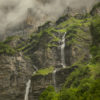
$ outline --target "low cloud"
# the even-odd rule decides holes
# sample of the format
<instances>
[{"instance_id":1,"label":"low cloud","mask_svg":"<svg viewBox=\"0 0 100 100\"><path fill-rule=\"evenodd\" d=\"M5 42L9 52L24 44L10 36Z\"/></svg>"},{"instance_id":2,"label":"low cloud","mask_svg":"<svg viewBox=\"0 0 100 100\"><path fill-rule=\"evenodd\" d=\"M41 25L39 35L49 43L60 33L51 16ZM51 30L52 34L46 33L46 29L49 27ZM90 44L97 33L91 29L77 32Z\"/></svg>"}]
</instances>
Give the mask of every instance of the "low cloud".
<instances>
[{"instance_id":1,"label":"low cloud","mask_svg":"<svg viewBox=\"0 0 100 100\"><path fill-rule=\"evenodd\" d=\"M25 20L27 16L27 12L30 7L32 10L33 16L35 21L34 24L39 23L41 22L43 18L49 20L54 20L56 19L63 14L64 11L67 6L70 6L74 8L86 7L88 9L90 9L91 5L93 5L96 1L100 1L100 0L0 0L0 34L6 33L5 32L6 28L10 27L15 26L20 23L24 21Z\"/></svg>"}]
</instances>

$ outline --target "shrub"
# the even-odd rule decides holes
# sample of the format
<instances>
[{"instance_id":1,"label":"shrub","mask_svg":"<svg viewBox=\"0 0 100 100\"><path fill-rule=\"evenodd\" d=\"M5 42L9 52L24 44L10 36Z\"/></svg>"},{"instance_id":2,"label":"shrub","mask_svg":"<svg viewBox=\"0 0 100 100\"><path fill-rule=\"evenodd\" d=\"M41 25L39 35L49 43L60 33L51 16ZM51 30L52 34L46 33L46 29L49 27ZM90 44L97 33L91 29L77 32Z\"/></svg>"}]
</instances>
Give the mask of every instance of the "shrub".
<instances>
[{"instance_id":1,"label":"shrub","mask_svg":"<svg viewBox=\"0 0 100 100\"><path fill-rule=\"evenodd\" d=\"M93 62L96 62L100 60L100 16L96 16L95 18L94 16L94 19L91 24L91 27L90 28L93 40L92 47L91 45L91 50L90 50L93 56Z\"/></svg>"},{"instance_id":2,"label":"shrub","mask_svg":"<svg viewBox=\"0 0 100 100\"><path fill-rule=\"evenodd\" d=\"M54 67L51 66L51 67L43 69L38 70L36 74L34 75L48 75L48 74L53 72L54 68Z\"/></svg>"},{"instance_id":3,"label":"shrub","mask_svg":"<svg viewBox=\"0 0 100 100\"><path fill-rule=\"evenodd\" d=\"M55 91L54 92L54 87L53 86L49 86L41 95L39 99L40 100L57 100L57 95Z\"/></svg>"}]
</instances>

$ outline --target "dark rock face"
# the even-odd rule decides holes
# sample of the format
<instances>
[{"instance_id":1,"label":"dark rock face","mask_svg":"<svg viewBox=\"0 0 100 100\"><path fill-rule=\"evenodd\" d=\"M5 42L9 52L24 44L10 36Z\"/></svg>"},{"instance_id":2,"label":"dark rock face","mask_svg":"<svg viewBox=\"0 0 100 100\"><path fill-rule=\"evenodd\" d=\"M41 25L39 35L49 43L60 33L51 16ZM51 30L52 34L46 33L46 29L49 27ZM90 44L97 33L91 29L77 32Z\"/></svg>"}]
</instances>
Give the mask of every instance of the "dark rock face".
<instances>
[{"instance_id":1,"label":"dark rock face","mask_svg":"<svg viewBox=\"0 0 100 100\"><path fill-rule=\"evenodd\" d=\"M56 64L56 59L58 58L56 58L54 53L50 50L49 52L42 49L43 50L39 50L34 53L34 58L35 56L34 60L35 66L36 66L40 69L41 68L47 68L45 67L55 66ZM56 51L55 50L55 52L56 52ZM58 60L58 62L59 62L59 61Z\"/></svg>"},{"instance_id":2,"label":"dark rock face","mask_svg":"<svg viewBox=\"0 0 100 100\"><path fill-rule=\"evenodd\" d=\"M69 66L79 62L86 62L84 63L88 62L88 61L90 58L89 48L92 42L91 35L89 30L90 29L86 27L82 27L83 32L81 32L78 36L78 33L76 32L71 33L77 36L78 37L74 40L76 41L74 41L70 44L67 43L71 41L72 41L73 37L73 36L69 38L66 38L66 42L65 51L65 61L67 66ZM66 37L70 34L70 33L67 33ZM84 34L84 35L81 34L85 33Z\"/></svg>"},{"instance_id":3,"label":"dark rock face","mask_svg":"<svg viewBox=\"0 0 100 100\"><path fill-rule=\"evenodd\" d=\"M95 15L99 15L100 17L100 3L97 3L93 8L90 13L92 13L90 14L94 16Z\"/></svg>"},{"instance_id":4,"label":"dark rock face","mask_svg":"<svg viewBox=\"0 0 100 100\"><path fill-rule=\"evenodd\" d=\"M69 17L70 16L66 15L62 17L57 20L56 23L57 25L61 23L62 22L66 21Z\"/></svg>"},{"instance_id":5,"label":"dark rock face","mask_svg":"<svg viewBox=\"0 0 100 100\"><path fill-rule=\"evenodd\" d=\"M70 74L71 73L77 68L78 68L78 66L74 66L71 68L67 68L58 70L56 74L56 85L58 89L57 88L58 92L62 87L67 78Z\"/></svg>"},{"instance_id":6,"label":"dark rock face","mask_svg":"<svg viewBox=\"0 0 100 100\"><path fill-rule=\"evenodd\" d=\"M34 76L33 76L31 80L32 80L31 87L30 91L29 100L38 100L40 95L48 86L53 85L54 87L53 74L54 73L51 73L45 76L40 75ZM58 70L55 75L56 77L55 81L56 80L57 91L59 91L63 85L66 79L70 74L70 73L76 69L78 67L72 67L74 68L70 68L60 69Z\"/></svg>"},{"instance_id":7,"label":"dark rock face","mask_svg":"<svg viewBox=\"0 0 100 100\"><path fill-rule=\"evenodd\" d=\"M38 41L37 45L36 45L33 43L32 42L33 47L30 47L32 48L28 51L28 55L29 53L31 57L35 66L37 66L38 69L42 68L46 68L52 66L58 66L58 62L60 65L61 61L61 53L60 55L61 50L60 43L59 43L61 36L62 35L57 32L53 31L52 32L51 34L54 35L52 36L49 34L45 32L43 32L43 35L38 39L40 40L36 40L36 38L32 38L37 41ZM53 36L57 37L59 40L55 42L55 41L52 40L56 38L52 38L54 37ZM54 44L54 46L51 45ZM38 32L37 34L39 34Z\"/></svg>"},{"instance_id":8,"label":"dark rock face","mask_svg":"<svg viewBox=\"0 0 100 100\"><path fill-rule=\"evenodd\" d=\"M39 26L37 32L39 32L51 26L52 24L49 20L48 22L41 26Z\"/></svg>"},{"instance_id":9,"label":"dark rock face","mask_svg":"<svg viewBox=\"0 0 100 100\"><path fill-rule=\"evenodd\" d=\"M31 81L32 79L31 87L30 91L29 100L38 100L40 95L49 85L53 84L52 78L52 74L48 74L50 75L44 76L41 75L32 77Z\"/></svg>"},{"instance_id":10,"label":"dark rock face","mask_svg":"<svg viewBox=\"0 0 100 100\"><path fill-rule=\"evenodd\" d=\"M20 55L16 56L12 56L14 57L8 56L0 56L0 100L24 100L25 89L26 87L26 83L30 77L33 71L34 71L32 67L31 62L29 61L24 60L22 56Z\"/></svg>"}]
</instances>

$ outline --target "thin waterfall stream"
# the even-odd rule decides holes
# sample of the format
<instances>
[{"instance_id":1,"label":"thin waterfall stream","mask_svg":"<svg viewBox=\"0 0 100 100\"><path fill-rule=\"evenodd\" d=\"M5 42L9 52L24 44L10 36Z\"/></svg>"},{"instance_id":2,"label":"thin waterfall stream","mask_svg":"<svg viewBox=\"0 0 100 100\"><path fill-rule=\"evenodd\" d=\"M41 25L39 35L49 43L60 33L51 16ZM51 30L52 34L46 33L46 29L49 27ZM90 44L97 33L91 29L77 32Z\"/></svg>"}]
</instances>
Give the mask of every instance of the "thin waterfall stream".
<instances>
[{"instance_id":1,"label":"thin waterfall stream","mask_svg":"<svg viewBox=\"0 0 100 100\"><path fill-rule=\"evenodd\" d=\"M57 91L56 80L56 74L57 70L56 68L53 72L52 76L55 89L55 91Z\"/></svg>"},{"instance_id":2,"label":"thin waterfall stream","mask_svg":"<svg viewBox=\"0 0 100 100\"><path fill-rule=\"evenodd\" d=\"M62 66L64 69L66 64L65 63L65 56L63 55L65 55L64 51L65 45L65 39L66 31L63 37L62 36L62 40L61 43L62 41L61 50L61 58ZM31 84L31 80L29 79L26 85L26 89L25 96L24 100L28 100L28 97ZM57 91L56 80L56 73L59 69L60 68L55 68L54 72L53 70L53 75L52 76L55 89L55 91ZM35 67L36 71L32 73L35 74L38 69Z\"/></svg>"},{"instance_id":3,"label":"thin waterfall stream","mask_svg":"<svg viewBox=\"0 0 100 100\"><path fill-rule=\"evenodd\" d=\"M61 43L62 41L61 50L61 58L62 66L64 69L66 65L65 62L65 55L64 51L65 47L65 41L66 31L63 37L62 36L62 40Z\"/></svg>"},{"instance_id":4,"label":"thin waterfall stream","mask_svg":"<svg viewBox=\"0 0 100 100\"><path fill-rule=\"evenodd\" d=\"M24 100L28 100L29 92L31 85L31 81L30 78L26 84L26 90ZM37 73L35 72L37 71L33 72L33 74Z\"/></svg>"},{"instance_id":5,"label":"thin waterfall stream","mask_svg":"<svg viewBox=\"0 0 100 100\"><path fill-rule=\"evenodd\" d=\"M28 97L31 84L31 80L29 79L26 85L26 89L25 98L24 100L28 100Z\"/></svg>"},{"instance_id":6,"label":"thin waterfall stream","mask_svg":"<svg viewBox=\"0 0 100 100\"><path fill-rule=\"evenodd\" d=\"M61 43L62 43L61 48L61 60L62 66L64 69L66 65L65 62L65 55L64 51L65 47L65 41L66 31L62 38ZM56 93L57 92L57 88L56 79L56 73L59 69L60 68L55 68L55 70L53 72L52 76L55 89Z\"/></svg>"}]
</instances>

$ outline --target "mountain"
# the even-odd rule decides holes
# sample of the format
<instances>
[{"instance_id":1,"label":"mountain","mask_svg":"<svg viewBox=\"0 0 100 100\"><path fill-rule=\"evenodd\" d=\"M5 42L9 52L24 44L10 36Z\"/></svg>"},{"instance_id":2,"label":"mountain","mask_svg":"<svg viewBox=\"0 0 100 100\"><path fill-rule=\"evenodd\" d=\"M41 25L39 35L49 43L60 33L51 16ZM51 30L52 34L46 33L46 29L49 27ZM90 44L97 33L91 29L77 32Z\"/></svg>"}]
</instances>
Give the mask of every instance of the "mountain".
<instances>
[{"instance_id":1,"label":"mountain","mask_svg":"<svg viewBox=\"0 0 100 100\"><path fill-rule=\"evenodd\" d=\"M75 0L20 0L8 0L8 2L1 1L0 6L0 41L4 40L8 36L16 35L20 35L24 37L26 37L31 33L37 30L38 27L42 25L48 21L56 22L55 21L61 16L65 15L69 13L74 16L75 14L80 13L85 13L90 11L92 7L95 3L99 2L99 0L80 0L82 1L78 0L74 1Z\"/></svg>"},{"instance_id":2,"label":"mountain","mask_svg":"<svg viewBox=\"0 0 100 100\"><path fill-rule=\"evenodd\" d=\"M18 25L20 26L15 26L11 29L8 28L7 31L9 35L5 35L6 39L0 42L0 100L99 100L100 96L100 72L99 68L100 64L100 2L95 5L88 12L86 8L82 7L81 9L75 9L68 7L64 10L64 14L55 21L48 21L34 30L33 25L33 18L32 11L29 7L28 12L28 16L26 20ZM37 0L40 2L47 2L44 0ZM52 3L48 0L47 3ZM10 34L13 33L15 34Z\"/></svg>"}]
</instances>

